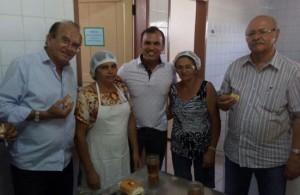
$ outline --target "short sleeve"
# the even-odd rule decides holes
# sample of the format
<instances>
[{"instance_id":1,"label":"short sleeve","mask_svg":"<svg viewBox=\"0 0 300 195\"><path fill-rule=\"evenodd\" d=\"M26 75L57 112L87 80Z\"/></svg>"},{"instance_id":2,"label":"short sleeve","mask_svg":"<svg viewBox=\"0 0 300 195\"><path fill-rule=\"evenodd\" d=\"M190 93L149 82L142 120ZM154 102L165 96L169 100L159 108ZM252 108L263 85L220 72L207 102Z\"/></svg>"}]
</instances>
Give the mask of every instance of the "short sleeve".
<instances>
[{"instance_id":1,"label":"short sleeve","mask_svg":"<svg viewBox=\"0 0 300 195\"><path fill-rule=\"evenodd\" d=\"M98 112L98 100L97 96L94 92L91 86L90 85L86 87L78 93L75 111L75 115L76 119L86 124L90 127L94 124L97 118Z\"/></svg>"}]
</instances>

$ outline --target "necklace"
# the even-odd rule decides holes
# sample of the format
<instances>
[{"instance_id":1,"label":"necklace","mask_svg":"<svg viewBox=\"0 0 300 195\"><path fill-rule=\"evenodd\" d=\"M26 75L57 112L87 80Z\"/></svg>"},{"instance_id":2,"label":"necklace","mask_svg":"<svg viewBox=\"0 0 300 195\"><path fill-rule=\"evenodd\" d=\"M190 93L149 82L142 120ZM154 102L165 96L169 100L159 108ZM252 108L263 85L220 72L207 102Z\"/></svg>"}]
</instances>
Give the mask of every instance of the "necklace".
<instances>
[{"instance_id":1,"label":"necklace","mask_svg":"<svg viewBox=\"0 0 300 195\"><path fill-rule=\"evenodd\" d=\"M101 94L100 91L98 87L98 83L96 81L96 85L98 92L98 96L100 92L100 95L101 101L103 105L112 105L117 104L120 100L119 95L117 89L115 85L114 86L113 88L110 88L102 86L101 89L102 89L101 92L102 90Z\"/></svg>"},{"instance_id":2,"label":"necklace","mask_svg":"<svg viewBox=\"0 0 300 195\"><path fill-rule=\"evenodd\" d=\"M104 105L113 105L118 104L120 100L119 101L119 96L118 92L112 92L108 93L105 93L101 94L101 101L103 104Z\"/></svg>"},{"instance_id":3,"label":"necklace","mask_svg":"<svg viewBox=\"0 0 300 195\"><path fill-rule=\"evenodd\" d=\"M115 102L117 102L119 98L119 96L117 92L111 92L110 95L111 100Z\"/></svg>"}]
</instances>

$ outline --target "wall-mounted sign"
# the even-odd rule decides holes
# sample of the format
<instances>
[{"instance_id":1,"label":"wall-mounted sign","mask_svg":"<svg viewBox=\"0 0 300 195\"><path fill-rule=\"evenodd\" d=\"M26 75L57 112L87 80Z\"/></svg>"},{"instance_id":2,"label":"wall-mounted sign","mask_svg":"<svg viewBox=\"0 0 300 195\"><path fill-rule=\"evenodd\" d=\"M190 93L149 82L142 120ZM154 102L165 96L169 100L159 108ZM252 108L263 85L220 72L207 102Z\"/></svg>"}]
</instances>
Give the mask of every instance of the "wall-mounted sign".
<instances>
[{"instance_id":1,"label":"wall-mounted sign","mask_svg":"<svg viewBox=\"0 0 300 195\"><path fill-rule=\"evenodd\" d=\"M84 27L84 38L85 46L103 46L105 45L104 38L104 28L102 27Z\"/></svg>"}]
</instances>

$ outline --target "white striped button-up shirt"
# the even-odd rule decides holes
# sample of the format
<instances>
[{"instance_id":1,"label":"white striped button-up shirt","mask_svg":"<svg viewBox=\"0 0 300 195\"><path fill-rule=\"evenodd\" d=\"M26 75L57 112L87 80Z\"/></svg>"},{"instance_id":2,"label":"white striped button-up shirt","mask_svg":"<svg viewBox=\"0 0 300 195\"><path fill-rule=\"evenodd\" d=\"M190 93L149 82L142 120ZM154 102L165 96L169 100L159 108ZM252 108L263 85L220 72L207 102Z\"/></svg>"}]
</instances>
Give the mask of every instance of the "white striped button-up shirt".
<instances>
[{"instance_id":1,"label":"white striped button-up shirt","mask_svg":"<svg viewBox=\"0 0 300 195\"><path fill-rule=\"evenodd\" d=\"M225 140L224 147L225 152L229 159L243 167L256 168L269 168L285 164L290 154L291 141L292 135L292 117L300 117L300 67L298 63L289 59L277 52L276 52L269 64L261 70L258 70L252 62L249 55L239 58L231 64L226 73L220 90L221 94L226 94L235 91L239 92L240 98L238 102L229 109L228 128Z\"/></svg>"}]
</instances>

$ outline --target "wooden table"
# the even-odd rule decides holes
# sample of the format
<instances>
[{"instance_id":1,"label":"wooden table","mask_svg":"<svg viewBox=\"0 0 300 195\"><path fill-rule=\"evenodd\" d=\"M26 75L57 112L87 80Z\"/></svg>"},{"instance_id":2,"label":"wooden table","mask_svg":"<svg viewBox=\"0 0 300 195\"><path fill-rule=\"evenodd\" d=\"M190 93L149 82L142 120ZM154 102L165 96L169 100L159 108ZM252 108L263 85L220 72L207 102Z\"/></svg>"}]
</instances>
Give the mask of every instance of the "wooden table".
<instances>
[{"instance_id":1,"label":"wooden table","mask_svg":"<svg viewBox=\"0 0 300 195\"><path fill-rule=\"evenodd\" d=\"M138 182L144 187L145 191L145 195L187 195L188 184L189 182L188 180L163 172L159 172L159 183L155 184L152 185L148 183L148 178L147 169L145 165L144 167L137 171L131 174L128 178L134 179L134 180ZM122 195L123 193L119 192L117 184L101 193L101 195ZM206 195L224 195L224 193L213 190L205 187L204 191Z\"/></svg>"}]
</instances>

